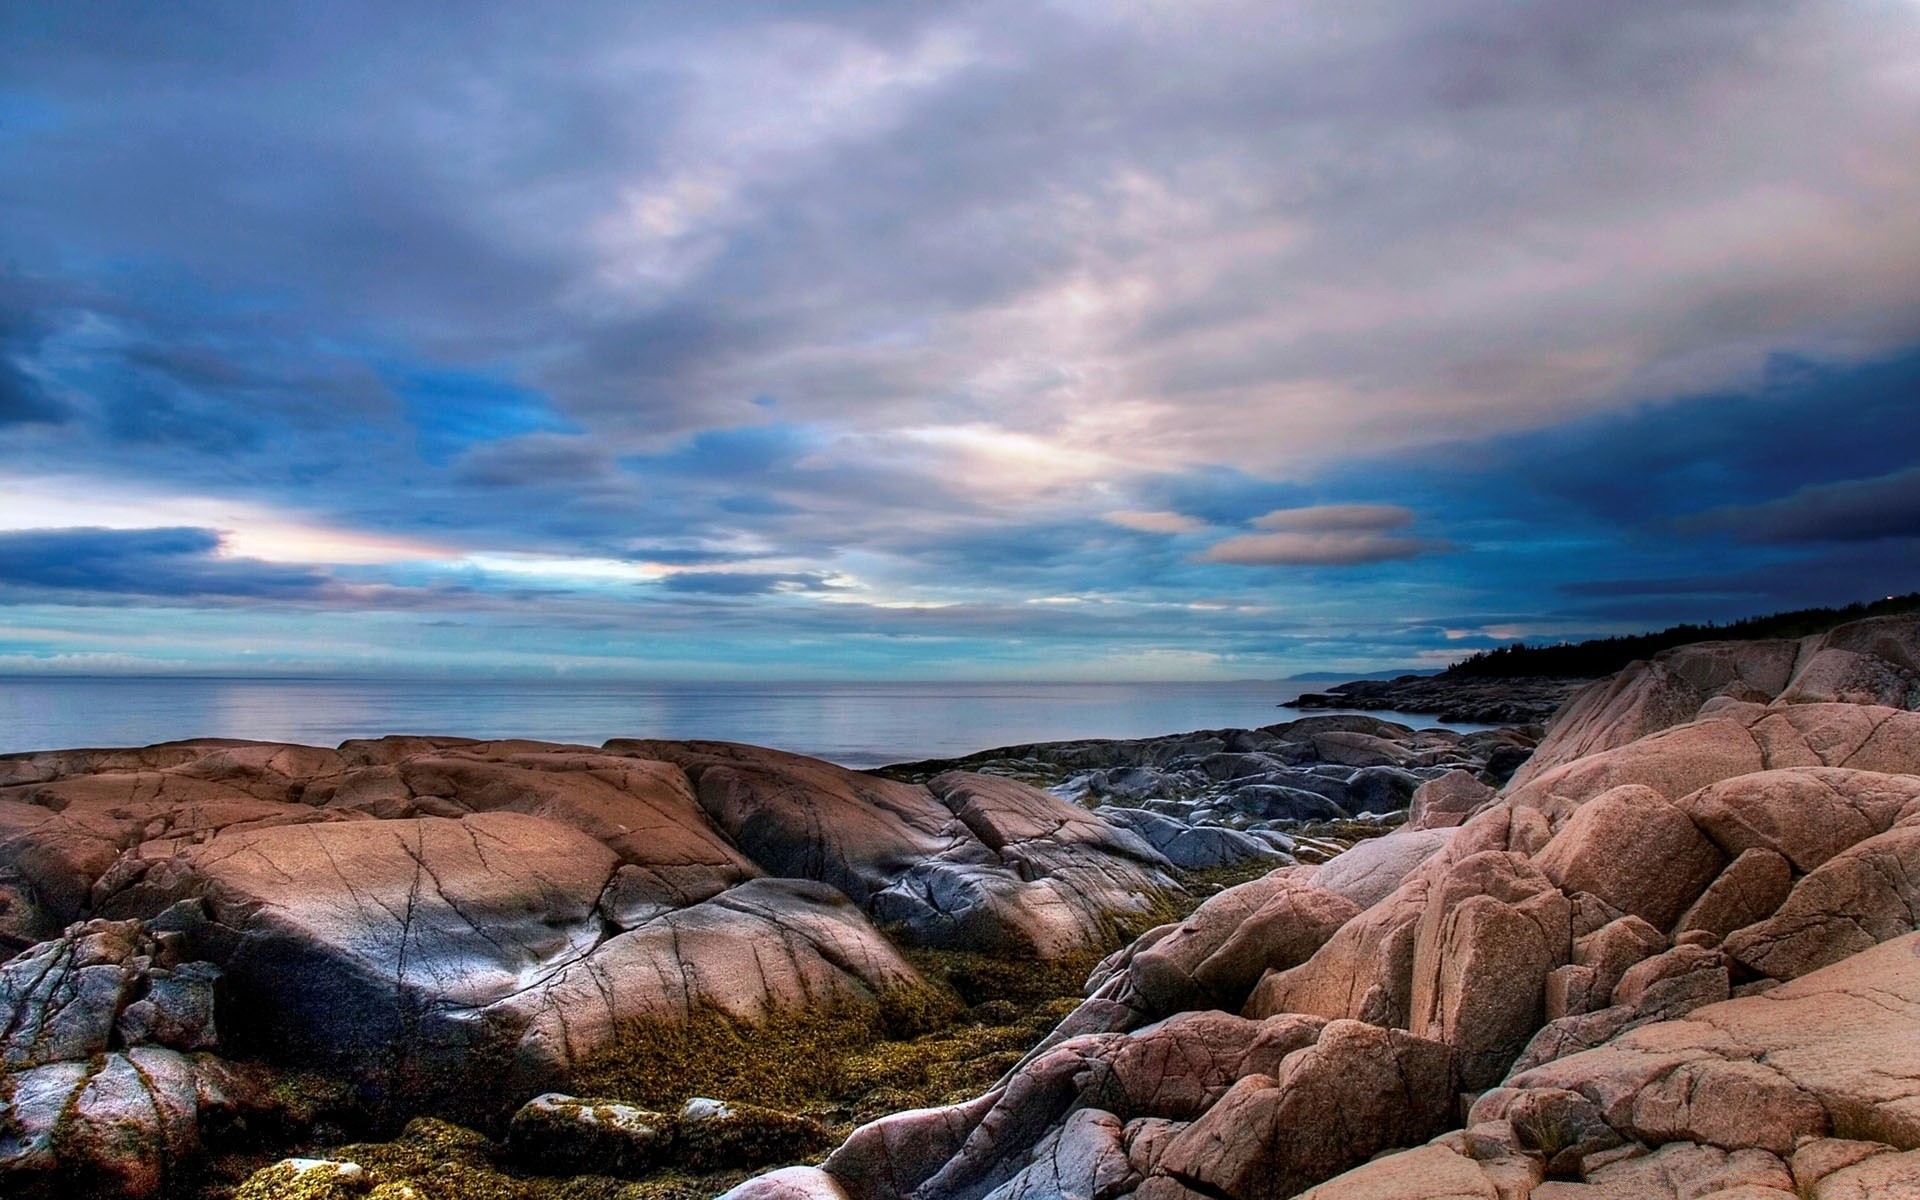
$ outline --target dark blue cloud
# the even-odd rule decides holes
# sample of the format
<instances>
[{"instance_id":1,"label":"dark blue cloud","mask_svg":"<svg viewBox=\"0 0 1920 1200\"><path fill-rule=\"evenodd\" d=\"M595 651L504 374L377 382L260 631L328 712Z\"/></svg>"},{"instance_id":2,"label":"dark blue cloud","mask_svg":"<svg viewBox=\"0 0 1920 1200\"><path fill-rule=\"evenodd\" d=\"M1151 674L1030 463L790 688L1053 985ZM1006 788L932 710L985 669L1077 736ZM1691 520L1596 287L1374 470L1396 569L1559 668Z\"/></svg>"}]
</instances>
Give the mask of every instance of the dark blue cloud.
<instances>
[{"instance_id":1,"label":"dark blue cloud","mask_svg":"<svg viewBox=\"0 0 1920 1200\"><path fill-rule=\"evenodd\" d=\"M773 573L685 571L666 576L660 585L669 592L725 596L742 596L763 595L785 590L818 591L833 590L833 586L819 575L803 573Z\"/></svg>"},{"instance_id":2,"label":"dark blue cloud","mask_svg":"<svg viewBox=\"0 0 1920 1200\"><path fill-rule=\"evenodd\" d=\"M67 415L66 409L47 396L40 384L4 358L0 356L0 426L61 422Z\"/></svg>"},{"instance_id":3,"label":"dark blue cloud","mask_svg":"<svg viewBox=\"0 0 1920 1200\"><path fill-rule=\"evenodd\" d=\"M259 600L316 599L326 592L331 581L323 571L241 558L217 557L223 541L218 531L204 528L175 527L143 529L70 528L0 532L0 592L17 602L24 598L45 599L48 593L77 593L82 600L91 596L155 597L170 599Z\"/></svg>"},{"instance_id":4,"label":"dark blue cloud","mask_svg":"<svg viewBox=\"0 0 1920 1200\"><path fill-rule=\"evenodd\" d=\"M1744 540L1776 544L1880 541L1891 538L1920 538L1920 465L1886 475L1809 485L1782 497L1742 507L1734 506L1712 510L1691 520L1692 527L1703 530L1726 529Z\"/></svg>"},{"instance_id":5,"label":"dark blue cloud","mask_svg":"<svg viewBox=\"0 0 1920 1200\"><path fill-rule=\"evenodd\" d=\"M1885 474L1913 464L1920 441L1920 352L1911 352L1859 365L1817 362L1801 356L1775 355L1764 381L1753 389L1674 399L1529 434L1493 440L1462 454L1462 465L1524 484L1529 492L1622 525L1654 528L1681 516L1728 506L1765 503L1806 487Z\"/></svg>"}]
</instances>

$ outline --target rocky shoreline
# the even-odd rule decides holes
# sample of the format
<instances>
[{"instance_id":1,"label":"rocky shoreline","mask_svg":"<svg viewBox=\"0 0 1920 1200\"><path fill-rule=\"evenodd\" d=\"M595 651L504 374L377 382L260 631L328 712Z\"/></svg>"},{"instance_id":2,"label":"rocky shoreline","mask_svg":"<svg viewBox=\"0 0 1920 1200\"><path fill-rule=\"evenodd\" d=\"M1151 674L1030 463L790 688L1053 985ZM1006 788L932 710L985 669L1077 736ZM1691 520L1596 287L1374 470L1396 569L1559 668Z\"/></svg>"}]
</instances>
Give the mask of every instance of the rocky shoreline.
<instances>
[{"instance_id":1,"label":"rocky shoreline","mask_svg":"<svg viewBox=\"0 0 1920 1200\"><path fill-rule=\"evenodd\" d=\"M781 752L721 743L615 741L601 747L394 737L327 748L215 741L0 757L0 938L21 953L0 969L8 1089L0 1177L17 1195L55 1194L76 1176L103 1196L222 1194L201 1168L287 1148L314 1157L353 1137L397 1133L413 1117L465 1124L414 1128L415 1142L445 1144L470 1176L550 1168L563 1160L629 1175L703 1176L689 1194L889 1111L887 1086L739 1069L780 1028L812 1059L883 1055L896 1100L953 1100L955 1087L984 1088L1052 1027L1100 957L1233 880L1327 857L1400 824L1423 781L1510 772L1531 745L1521 734L1459 735L1349 716L1152 739L1015 747L954 762L864 773ZM616 1111L648 1128L653 1150L582 1156L531 1150L523 1101L559 1089L622 1091L575 1112ZM769 1099L796 1103L812 1141L753 1138L726 1163L702 1150L681 1107L717 1089L724 1106L770 1128ZM997 969L1024 958L1049 962L1042 987ZM695 1047L671 1082L663 1046ZM333 1175L317 1166L299 1174L309 1191Z\"/></svg>"},{"instance_id":2,"label":"rocky shoreline","mask_svg":"<svg viewBox=\"0 0 1920 1200\"><path fill-rule=\"evenodd\" d=\"M1146 933L1090 977L1088 999L996 1087L960 1105L894 1115L861 1128L818 1167L789 1168L741 1186L729 1200L1011 1200L1059 1196L1149 1200L1621 1200L1816 1200L1920 1196L1920 1080L1907 1066L1920 1052L1920 622L1890 617L1800 640L1701 644L1674 650L1579 692L1501 793L1470 802L1459 824L1371 838L1324 865L1283 868L1214 897L1187 919Z\"/></svg>"},{"instance_id":3,"label":"rocky shoreline","mask_svg":"<svg viewBox=\"0 0 1920 1200\"><path fill-rule=\"evenodd\" d=\"M1344 709L1434 714L1444 722L1465 722L1522 726L1549 721L1574 693L1594 681L1586 678L1538 677L1509 678L1442 675L1404 675L1388 680L1367 679L1337 685L1325 692L1303 694L1284 702L1284 706L1305 710Z\"/></svg>"},{"instance_id":4,"label":"rocky shoreline","mask_svg":"<svg viewBox=\"0 0 1920 1200\"><path fill-rule=\"evenodd\" d=\"M1920 621L1885 617L1803 640L1686 646L1579 691L1546 730L1423 731L1356 714L1128 741L1035 744L867 773L737 744L619 740L599 747L398 737L319 748L216 741L0 757L0 936L18 955L0 966L5 1058L0 1189L21 1196L586 1200L679 1200L734 1188L733 1200L1139 1200L1773 1198L1920 1195L1920 1082L1877 1066L1920 1047Z\"/></svg>"}]
</instances>

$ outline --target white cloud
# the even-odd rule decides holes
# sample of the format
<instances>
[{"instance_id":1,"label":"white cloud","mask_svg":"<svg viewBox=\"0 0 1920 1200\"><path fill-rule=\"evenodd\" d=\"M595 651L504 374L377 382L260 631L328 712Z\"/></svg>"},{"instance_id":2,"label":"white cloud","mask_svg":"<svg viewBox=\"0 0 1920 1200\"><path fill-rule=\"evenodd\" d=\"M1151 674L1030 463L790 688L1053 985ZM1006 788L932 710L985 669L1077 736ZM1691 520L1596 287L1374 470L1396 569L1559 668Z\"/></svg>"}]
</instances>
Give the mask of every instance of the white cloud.
<instances>
[{"instance_id":1,"label":"white cloud","mask_svg":"<svg viewBox=\"0 0 1920 1200\"><path fill-rule=\"evenodd\" d=\"M1208 527L1205 522L1176 512L1164 511L1115 510L1102 514L1102 519L1121 527L1143 532L1170 534L1188 534L1202 531Z\"/></svg>"}]
</instances>

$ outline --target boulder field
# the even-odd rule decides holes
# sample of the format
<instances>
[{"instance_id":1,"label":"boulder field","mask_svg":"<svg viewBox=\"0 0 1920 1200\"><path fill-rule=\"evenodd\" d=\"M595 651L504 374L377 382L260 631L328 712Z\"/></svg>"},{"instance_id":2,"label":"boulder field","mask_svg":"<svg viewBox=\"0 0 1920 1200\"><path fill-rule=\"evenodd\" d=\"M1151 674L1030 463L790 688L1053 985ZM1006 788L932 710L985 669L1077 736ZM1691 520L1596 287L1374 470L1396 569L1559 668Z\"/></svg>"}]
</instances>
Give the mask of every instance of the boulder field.
<instances>
[{"instance_id":1,"label":"boulder field","mask_svg":"<svg viewBox=\"0 0 1920 1200\"><path fill-rule=\"evenodd\" d=\"M103 1198L180 1194L199 1161L231 1147L324 1146L351 1128L391 1132L413 1116L449 1117L500 1131L522 1101L566 1087L597 1056L631 1044L627 1031L723 1019L745 1027L794 1014L876 1018L946 1003L907 954L957 952L1006 960L1096 958L1179 902L1190 870L1321 859L1402 819L1423 782L1451 777L1427 817L1454 823L1531 741L1519 734L1421 733L1370 718L1318 717L1292 725L1018 749L1058 787L1045 791L1004 768L861 773L797 755L735 744L619 739L600 747L423 737L352 741L335 748L212 740L0 756L0 947L15 955L0 968L0 1193L63 1195L73 1179ZM1292 910L1279 898L1261 920L1286 925L1302 949L1353 911L1324 899ZM1187 983L1174 971L1159 986L1233 989L1268 960L1237 949Z\"/></svg>"},{"instance_id":2,"label":"boulder field","mask_svg":"<svg viewBox=\"0 0 1920 1200\"><path fill-rule=\"evenodd\" d=\"M618 742L602 747L394 737L327 748L192 741L133 750L64 751L0 758L0 932L19 953L0 967L1 1192L135 1196L161 1194L204 1145L235 1129L307 1128L349 1091L382 1123L424 1111L494 1122L529 1096L554 1088L628 1024L716 1013L747 1023L776 1014L867 1007L926 986L902 946L1046 957L1106 948L1177 886L1167 859L1138 835L1024 783L952 771L922 784L898 783L780 752L716 743Z\"/></svg>"},{"instance_id":3,"label":"boulder field","mask_svg":"<svg viewBox=\"0 0 1920 1200\"><path fill-rule=\"evenodd\" d=\"M1100 965L1083 1004L988 1092L956 1105L893 1114L858 1129L817 1167L790 1167L740 1185L728 1200L1284 1200L1840 1200L1920 1198L1920 700L1920 621L1899 617L1862 621L1807 640L1707 643L1675 649L1577 693L1556 717L1534 757L1497 794L1474 778L1429 779L1412 799L1416 820L1319 865L1291 864L1211 898L1183 921L1150 931Z\"/></svg>"}]
</instances>

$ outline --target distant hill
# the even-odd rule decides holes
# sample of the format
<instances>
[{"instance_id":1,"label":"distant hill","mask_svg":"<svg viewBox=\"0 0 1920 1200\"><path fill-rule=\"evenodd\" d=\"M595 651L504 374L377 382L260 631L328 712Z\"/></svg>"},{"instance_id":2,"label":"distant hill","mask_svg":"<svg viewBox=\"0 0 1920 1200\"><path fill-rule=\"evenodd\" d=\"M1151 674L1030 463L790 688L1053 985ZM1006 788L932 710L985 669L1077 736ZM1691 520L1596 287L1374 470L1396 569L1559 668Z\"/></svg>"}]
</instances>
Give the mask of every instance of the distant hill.
<instances>
[{"instance_id":1,"label":"distant hill","mask_svg":"<svg viewBox=\"0 0 1920 1200\"><path fill-rule=\"evenodd\" d=\"M1811 608L1748 618L1727 624L1680 624L1658 632L1546 645L1515 644L1476 653L1447 667L1443 678L1504 678L1529 677L1594 678L1612 674L1635 660L1645 659L1669 648L1699 641L1802 637L1827 631L1837 625L1869 617L1920 611L1920 592L1867 603L1856 603L1840 608Z\"/></svg>"}]
</instances>

